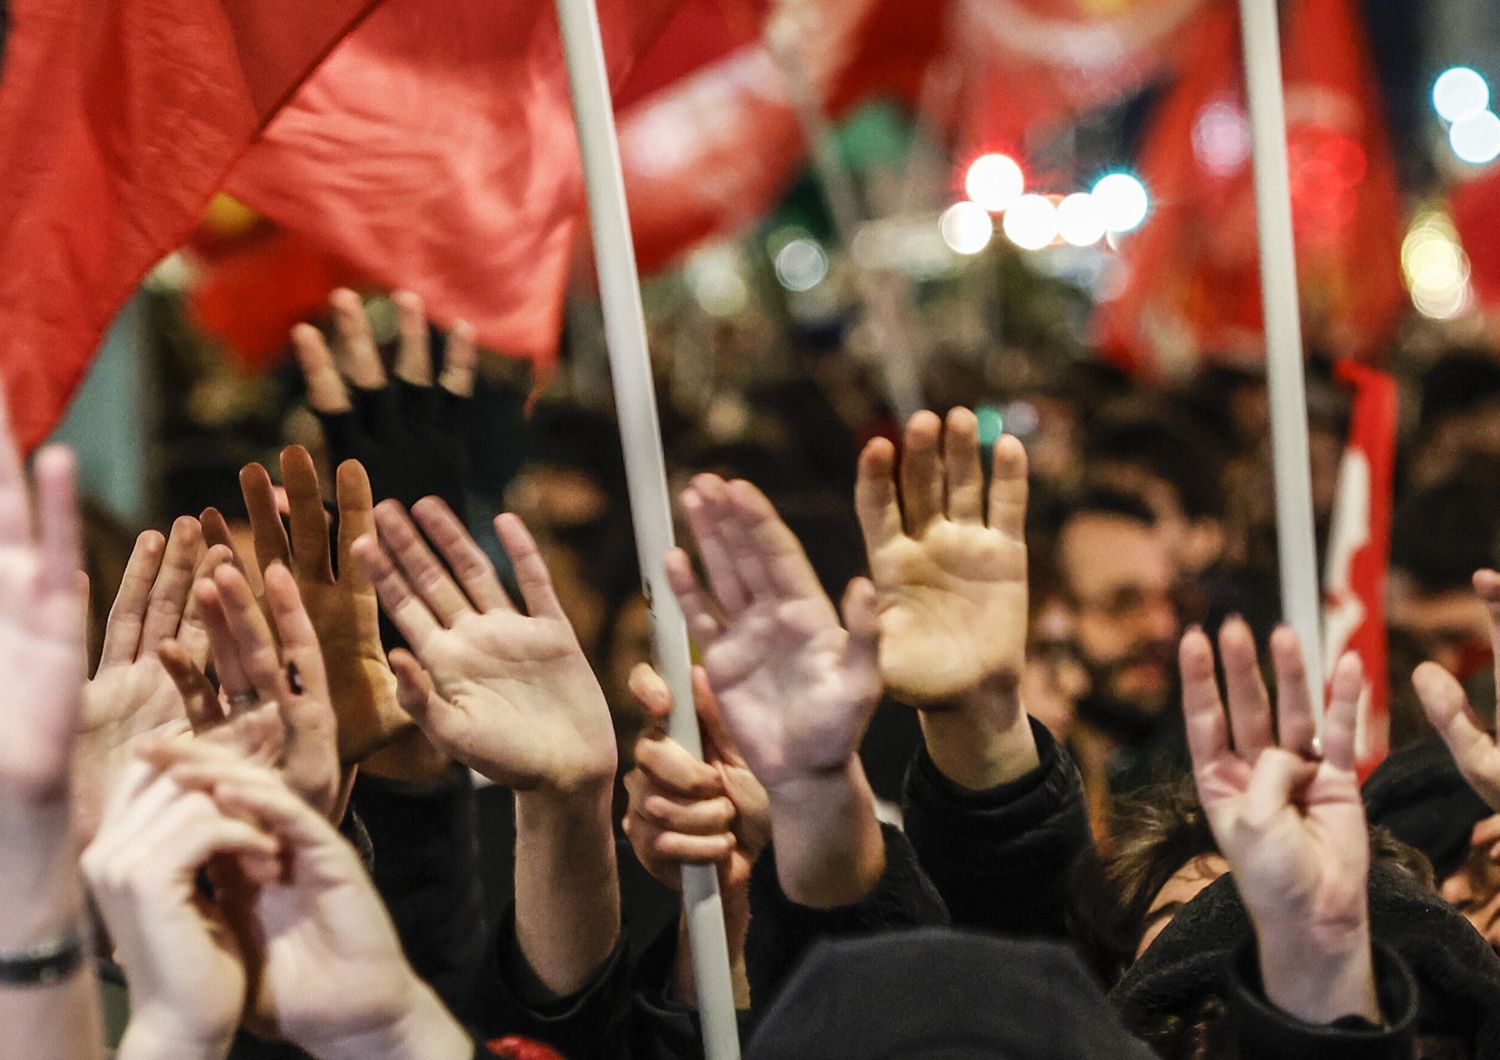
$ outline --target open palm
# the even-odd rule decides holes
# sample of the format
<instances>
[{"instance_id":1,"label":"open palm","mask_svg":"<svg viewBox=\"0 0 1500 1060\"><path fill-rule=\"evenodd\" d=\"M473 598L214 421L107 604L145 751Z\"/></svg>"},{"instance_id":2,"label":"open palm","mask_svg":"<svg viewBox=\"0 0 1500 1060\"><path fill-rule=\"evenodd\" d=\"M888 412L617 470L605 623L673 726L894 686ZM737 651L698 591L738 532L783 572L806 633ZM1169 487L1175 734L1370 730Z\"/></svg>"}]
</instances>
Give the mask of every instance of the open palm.
<instances>
[{"instance_id":1,"label":"open palm","mask_svg":"<svg viewBox=\"0 0 1500 1060\"><path fill-rule=\"evenodd\" d=\"M415 652L394 651L390 659L400 683L399 701L438 748L496 782L521 790L540 788L563 791L612 779L617 761L613 729L605 698L553 591L549 574L529 533L517 516L499 516L496 530L514 566L528 614L520 613L501 585L491 564L443 501L428 497L413 507L413 514L447 561L446 568L428 548L398 502L385 501L375 510L379 537L365 536L355 543L355 553L370 573L382 604Z\"/></svg>"},{"instance_id":2,"label":"open palm","mask_svg":"<svg viewBox=\"0 0 1500 1060\"><path fill-rule=\"evenodd\" d=\"M686 555L678 550L668 557L667 573L685 613L729 736L766 788L841 767L855 751L882 689L875 659L874 590L864 578L852 582L844 602L845 628L819 583L799 543L764 495L745 480L727 483L713 475L699 475L685 493L683 501L716 598L712 601L698 584Z\"/></svg>"},{"instance_id":3,"label":"open palm","mask_svg":"<svg viewBox=\"0 0 1500 1060\"><path fill-rule=\"evenodd\" d=\"M1017 439L1007 436L997 445L986 522L983 473L980 466L976 417L965 408L950 412L945 433L936 414L919 412L908 425L897 493L894 447L886 439L874 439L862 453L857 488L857 506L878 599L881 674L894 696L914 705L927 706L949 701L992 680L1014 686L1023 670L1027 613L1027 557L1024 534L1027 475L1025 453Z\"/></svg>"}]
</instances>

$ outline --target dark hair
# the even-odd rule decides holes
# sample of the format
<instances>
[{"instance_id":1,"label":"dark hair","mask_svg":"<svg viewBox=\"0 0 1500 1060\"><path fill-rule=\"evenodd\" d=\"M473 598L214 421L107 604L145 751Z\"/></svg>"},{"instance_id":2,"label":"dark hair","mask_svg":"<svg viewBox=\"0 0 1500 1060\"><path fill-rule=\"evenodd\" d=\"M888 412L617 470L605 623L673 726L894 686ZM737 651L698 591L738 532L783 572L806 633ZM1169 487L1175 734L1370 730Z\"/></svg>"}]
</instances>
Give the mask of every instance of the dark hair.
<instances>
[{"instance_id":1,"label":"dark hair","mask_svg":"<svg viewBox=\"0 0 1500 1060\"><path fill-rule=\"evenodd\" d=\"M1220 853L1190 775L1153 784L1115 803L1113 845L1107 852L1087 851L1073 867L1070 894L1069 927L1084 959L1106 985L1113 985L1135 960L1152 903L1171 877L1196 858ZM1428 890L1436 887L1432 865L1420 851L1400 841L1385 828L1370 828L1371 858L1392 861ZM1164 1055L1195 1056L1200 1054L1176 1051Z\"/></svg>"},{"instance_id":2,"label":"dark hair","mask_svg":"<svg viewBox=\"0 0 1500 1060\"><path fill-rule=\"evenodd\" d=\"M1500 362L1492 352L1473 347L1457 347L1446 351L1422 377L1419 429L1420 436L1427 437L1443 419L1471 411L1485 403L1500 398Z\"/></svg>"},{"instance_id":3,"label":"dark hair","mask_svg":"<svg viewBox=\"0 0 1500 1060\"><path fill-rule=\"evenodd\" d=\"M1222 461L1216 451L1215 440L1167 408L1130 407L1104 413L1089 429L1084 448L1085 465L1111 464L1138 467L1171 486L1184 513L1191 519L1221 516L1225 500L1220 486Z\"/></svg>"},{"instance_id":4,"label":"dark hair","mask_svg":"<svg viewBox=\"0 0 1500 1060\"><path fill-rule=\"evenodd\" d=\"M1474 570L1500 564L1500 468L1486 461L1483 470L1472 465L1457 476L1409 496L1396 510L1392 531L1391 566L1411 576L1425 591L1434 592L1468 588Z\"/></svg>"},{"instance_id":5,"label":"dark hair","mask_svg":"<svg viewBox=\"0 0 1500 1060\"><path fill-rule=\"evenodd\" d=\"M1101 486L1086 489L1060 505L1056 526L1059 535L1073 519L1086 515L1112 516L1135 522L1147 527L1156 527L1156 515L1144 501L1128 492Z\"/></svg>"}]
</instances>

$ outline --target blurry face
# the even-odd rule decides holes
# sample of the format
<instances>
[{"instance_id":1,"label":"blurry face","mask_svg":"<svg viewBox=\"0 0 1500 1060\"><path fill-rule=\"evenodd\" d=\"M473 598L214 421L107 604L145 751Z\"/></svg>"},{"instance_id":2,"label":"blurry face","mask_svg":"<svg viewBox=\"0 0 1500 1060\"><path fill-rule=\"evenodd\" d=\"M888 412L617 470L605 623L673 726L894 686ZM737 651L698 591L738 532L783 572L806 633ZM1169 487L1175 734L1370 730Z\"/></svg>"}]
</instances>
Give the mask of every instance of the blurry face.
<instances>
[{"instance_id":1,"label":"blurry face","mask_svg":"<svg viewBox=\"0 0 1500 1060\"><path fill-rule=\"evenodd\" d=\"M1031 620L1026 669L1023 674L1021 693L1027 713L1044 724L1058 741L1066 742L1076 715L1078 700L1088 693L1090 686L1089 674L1078 655L1076 614L1062 600L1043 602Z\"/></svg>"},{"instance_id":2,"label":"blurry face","mask_svg":"<svg viewBox=\"0 0 1500 1060\"><path fill-rule=\"evenodd\" d=\"M1074 517L1065 525L1060 541L1060 564L1077 607L1079 648L1099 691L1148 713L1159 713L1166 705L1171 686L1171 662L1180 623L1174 595L1176 570L1164 538L1152 527L1116 514L1086 513Z\"/></svg>"},{"instance_id":3,"label":"blurry face","mask_svg":"<svg viewBox=\"0 0 1500 1060\"><path fill-rule=\"evenodd\" d=\"M1228 863L1218 854L1208 854L1194 858L1176 872L1159 891L1148 909L1143 936L1137 948L1136 959L1140 958L1182 908L1206 888L1229 871Z\"/></svg>"},{"instance_id":4,"label":"blurry face","mask_svg":"<svg viewBox=\"0 0 1500 1060\"><path fill-rule=\"evenodd\" d=\"M1436 593L1424 592L1399 572L1392 572L1389 581L1389 621L1391 626L1411 636L1426 658L1439 663L1464 682L1491 663L1491 648L1488 610L1482 600L1467 587Z\"/></svg>"},{"instance_id":5,"label":"blurry face","mask_svg":"<svg viewBox=\"0 0 1500 1060\"><path fill-rule=\"evenodd\" d=\"M1441 882L1440 891L1443 898L1457 908L1494 949L1500 954L1500 865L1490 854L1500 842L1500 815L1494 815L1481 821L1474 827L1469 855L1459 870Z\"/></svg>"}]
</instances>

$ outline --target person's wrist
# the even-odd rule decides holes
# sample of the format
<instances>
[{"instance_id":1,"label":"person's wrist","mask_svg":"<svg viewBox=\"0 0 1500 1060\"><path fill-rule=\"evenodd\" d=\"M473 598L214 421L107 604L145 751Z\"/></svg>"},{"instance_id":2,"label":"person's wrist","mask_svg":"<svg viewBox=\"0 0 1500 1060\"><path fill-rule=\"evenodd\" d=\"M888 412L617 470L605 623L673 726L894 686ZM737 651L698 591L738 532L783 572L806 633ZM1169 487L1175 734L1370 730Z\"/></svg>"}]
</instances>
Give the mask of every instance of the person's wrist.
<instances>
[{"instance_id":1,"label":"person's wrist","mask_svg":"<svg viewBox=\"0 0 1500 1060\"><path fill-rule=\"evenodd\" d=\"M1020 698L1019 687L1012 681L990 680L958 696L946 710L923 710L919 715L928 754L943 775L964 788L984 790L1018 779L1041 764L1035 739Z\"/></svg>"},{"instance_id":2,"label":"person's wrist","mask_svg":"<svg viewBox=\"0 0 1500 1060\"><path fill-rule=\"evenodd\" d=\"M885 843L874 808L874 796L857 755L835 768L797 775L768 787L773 844L777 853L778 877L783 893L795 903L816 908L833 908L861 901L878 883L885 869Z\"/></svg>"},{"instance_id":3,"label":"person's wrist","mask_svg":"<svg viewBox=\"0 0 1500 1060\"><path fill-rule=\"evenodd\" d=\"M1358 1016L1378 1025L1382 1020L1375 978L1371 937L1367 921L1333 933L1310 932L1296 927L1296 918L1284 918L1266 930L1257 925L1255 937L1265 999L1281 1010L1307 1023L1328 1024L1346 1016Z\"/></svg>"},{"instance_id":4,"label":"person's wrist","mask_svg":"<svg viewBox=\"0 0 1500 1060\"><path fill-rule=\"evenodd\" d=\"M296 1042L313 1055L331 1060L470 1060L475 1052L473 1040L432 991L412 974L409 979L409 995L392 1018L368 1029L327 1035L326 1039Z\"/></svg>"},{"instance_id":5,"label":"person's wrist","mask_svg":"<svg viewBox=\"0 0 1500 1060\"><path fill-rule=\"evenodd\" d=\"M0 849L6 853L0 860L0 909L6 910L6 916L0 919L0 951L24 950L43 944L75 928L82 921L85 907L84 891L71 834L67 800L59 799L56 804L40 806L0 802Z\"/></svg>"},{"instance_id":6,"label":"person's wrist","mask_svg":"<svg viewBox=\"0 0 1500 1060\"><path fill-rule=\"evenodd\" d=\"M179 1015L147 1006L133 1010L116 1054L117 1060L157 1060L162 1057L181 1058L185 1060L220 1060L228 1055L233 1042L237 1021L231 1018L223 1028L215 1030L187 1027Z\"/></svg>"}]
</instances>

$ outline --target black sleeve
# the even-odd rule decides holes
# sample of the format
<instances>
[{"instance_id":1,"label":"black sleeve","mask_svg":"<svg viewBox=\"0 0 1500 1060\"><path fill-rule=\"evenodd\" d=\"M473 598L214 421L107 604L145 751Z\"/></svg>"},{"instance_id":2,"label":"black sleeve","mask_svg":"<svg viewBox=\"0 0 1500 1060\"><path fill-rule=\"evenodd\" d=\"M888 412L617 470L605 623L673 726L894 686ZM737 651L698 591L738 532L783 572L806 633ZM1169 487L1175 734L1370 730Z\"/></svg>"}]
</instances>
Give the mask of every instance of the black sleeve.
<instances>
[{"instance_id":1,"label":"black sleeve","mask_svg":"<svg viewBox=\"0 0 1500 1060\"><path fill-rule=\"evenodd\" d=\"M906 832L922 866L942 896L956 926L977 928L1013 936L1065 938L1066 888L1064 884L1070 866L1092 842L1081 778L1074 763L1042 724L1029 718L1041 763L1035 770L1013 781L988 790L975 791L961 787L942 775L923 746L908 772L905 803Z\"/></svg>"},{"instance_id":2,"label":"black sleeve","mask_svg":"<svg viewBox=\"0 0 1500 1060\"><path fill-rule=\"evenodd\" d=\"M671 999L671 985L674 981L679 938L678 925L674 922L663 929L641 954L633 974L632 1023L630 1033L631 1057L638 1060L698 1060L705 1053L697 1009ZM748 1040L751 1027L750 1013L742 1010L737 1013L741 1043Z\"/></svg>"},{"instance_id":3,"label":"black sleeve","mask_svg":"<svg viewBox=\"0 0 1500 1060\"><path fill-rule=\"evenodd\" d=\"M1378 1027L1357 1016L1346 1017L1328 1025L1308 1024L1276 1008L1265 997L1260 978L1257 952L1252 938L1235 951L1228 974L1230 1024L1241 1057L1273 1057L1283 1060L1403 1060L1414 1056L1414 1033L1420 992L1410 971L1396 952L1377 943L1373 950L1378 999L1386 1024Z\"/></svg>"},{"instance_id":4,"label":"black sleeve","mask_svg":"<svg viewBox=\"0 0 1500 1060\"><path fill-rule=\"evenodd\" d=\"M466 1023L484 1041L514 1034L547 1045L571 1060L624 1060L632 1055L627 1045L631 1019L631 980L623 933L613 952L580 990L564 998L541 999L516 937L513 906L505 913L484 950L483 960L468 1002L460 1013Z\"/></svg>"},{"instance_id":5,"label":"black sleeve","mask_svg":"<svg viewBox=\"0 0 1500 1060\"><path fill-rule=\"evenodd\" d=\"M885 870L872 892L857 904L830 909L817 909L797 904L785 895L779 884L774 847L769 845L752 868L750 887L751 920L746 945L746 964L753 1006L762 1011L805 951L820 938L874 933L878 931L948 924L948 913L938 892L926 877L906 836L896 827L882 823L886 852Z\"/></svg>"},{"instance_id":6,"label":"black sleeve","mask_svg":"<svg viewBox=\"0 0 1500 1060\"><path fill-rule=\"evenodd\" d=\"M406 953L418 975L430 984L450 1009L466 999L482 956L485 932L477 862L473 790L467 770L456 765L441 782L429 785L390 780L361 773L356 780L351 804L368 833L374 853L373 880L391 914Z\"/></svg>"}]
</instances>

